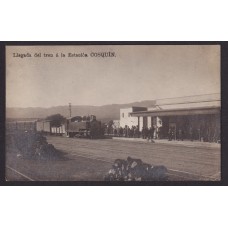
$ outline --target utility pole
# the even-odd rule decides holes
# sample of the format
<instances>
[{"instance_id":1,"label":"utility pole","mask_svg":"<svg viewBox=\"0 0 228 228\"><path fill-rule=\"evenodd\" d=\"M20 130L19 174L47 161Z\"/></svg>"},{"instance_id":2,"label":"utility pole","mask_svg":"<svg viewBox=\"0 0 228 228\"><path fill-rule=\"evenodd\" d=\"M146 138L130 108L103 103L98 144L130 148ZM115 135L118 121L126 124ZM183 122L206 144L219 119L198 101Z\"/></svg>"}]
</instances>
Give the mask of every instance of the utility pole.
<instances>
[{"instance_id":1,"label":"utility pole","mask_svg":"<svg viewBox=\"0 0 228 228\"><path fill-rule=\"evenodd\" d=\"M69 103L69 114L71 118L71 103Z\"/></svg>"}]
</instances>

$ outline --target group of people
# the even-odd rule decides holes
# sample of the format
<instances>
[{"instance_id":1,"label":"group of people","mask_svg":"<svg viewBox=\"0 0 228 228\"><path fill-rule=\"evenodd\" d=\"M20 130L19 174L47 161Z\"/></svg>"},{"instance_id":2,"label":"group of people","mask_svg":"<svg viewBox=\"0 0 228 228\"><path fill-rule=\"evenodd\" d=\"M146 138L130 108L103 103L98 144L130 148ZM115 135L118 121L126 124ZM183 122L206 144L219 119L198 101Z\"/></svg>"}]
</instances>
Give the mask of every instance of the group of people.
<instances>
[{"instance_id":1,"label":"group of people","mask_svg":"<svg viewBox=\"0 0 228 228\"><path fill-rule=\"evenodd\" d=\"M154 129L155 131L154 127L149 127L151 128L145 127L143 127L141 133L142 131L142 138L145 139L153 139L154 137Z\"/></svg>"},{"instance_id":2,"label":"group of people","mask_svg":"<svg viewBox=\"0 0 228 228\"><path fill-rule=\"evenodd\" d=\"M206 128L198 128L194 129L194 128L190 126L187 130L186 128L185 131L181 128L177 129L177 132L176 129L174 127L170 127L168 131L168 140L170 141L175 140L182 141L185 139L192 140L190 141L195 141L212 142L216 142L216 143L220 142L220 137L219 130L216 128L204 127Z\"/></svg>"},{"instance_id":3,"label":"group of people","mask_svg":"<svg viewBox=\"0 0 228 228\"><path fill-rule=\"evenodd\" d=\"M111 135L118 137L135 138L152 139L153 139L154 133L154 129L153 127L147 128L149 127L143 127L141 131L140 131L138 126L139 125L130 127L126 125L123 129L123 127L115 128L112 129L114 130L110 133L109 131L109 134L113 134Z\"/></svg>"},{"instance_id":4,"label":"group of people","mask_svg":"<svg viewBox=\"0 0 228 228\"><path fill-rule=\"evenodd\" d=\"M192 127L184 128L178 127L177 129L174 127L169 127L168 130L164 129L163 128L163 127L157 129L156 133L154 128L153 126L148 128L149 127L143 127L140 131L138 126L134 126L130 127L126 125L123 129L123 127L113 128L112 131L106 132L107 135L111 135L115 137L137 138L148 139L148 140L153 139L167 139L171 141L175 140L180 141L188 140L193 141L216 142L220 142L220 140L219 131L215 129L209 128L202 128L196 129Z\"/></svg>"},{"instance_id":5,"label":"group of people","mask_svg":"<svg viewBox=\"0 0 228 228\"><path fill-rule=\"evenodd\" d=\"M130 127L126 125L124 128L120 127L119 128L115 128L113 132L114 134L114 136L122 137L133 138L139 138L140 136L140 132L138 126L132 126L130 129Z\"/></svg>"}]
</instances>

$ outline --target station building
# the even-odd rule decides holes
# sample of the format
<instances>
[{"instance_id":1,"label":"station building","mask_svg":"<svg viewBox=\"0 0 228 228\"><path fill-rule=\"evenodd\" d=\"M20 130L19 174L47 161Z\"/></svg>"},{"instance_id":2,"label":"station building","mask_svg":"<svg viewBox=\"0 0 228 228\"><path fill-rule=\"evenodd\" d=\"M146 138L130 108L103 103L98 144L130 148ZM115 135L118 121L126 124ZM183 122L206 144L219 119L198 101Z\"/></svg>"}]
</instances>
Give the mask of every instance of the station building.
<instances>
[{"instance_id":1,"label":"station building","mask_svg":"<svg viewBox=\"0 0 228 228\"><path fill-rule=\"evenodd\" d=\"M138 118L139 120L138 116L131 115L133 114L131 113L143 111L147 111L147 108L145 107L129 107L131 108L126 108L120 109L120 127L124 128L125 126L129 126L131 128L133 126L137 126L138 124Z\"/></svg>"},{"instance_id":2,"label":"station building","mask_svg":"<svg viewBox=\"0 0 228 228\"><path fill-rule=\"evenodd\" d=\"M207 141L220 141L220 117L221 101L220 94L207 94L205 95L200 95L183 97L162 99L156 100L155 104L151 107L137 107L140 109L134 108L135 107L120 110L120 126L123 127L126 125L130 127L133 126L138 126L140 131L144 128L149 127L147 128L154 127L154 138L166 139L170 128L174 131L174 139L178 139L178 131L181 129L184 133L185 140L186 139L190 138L190 128L193 133L194 140Z\"/></svg>"}]
</instances>

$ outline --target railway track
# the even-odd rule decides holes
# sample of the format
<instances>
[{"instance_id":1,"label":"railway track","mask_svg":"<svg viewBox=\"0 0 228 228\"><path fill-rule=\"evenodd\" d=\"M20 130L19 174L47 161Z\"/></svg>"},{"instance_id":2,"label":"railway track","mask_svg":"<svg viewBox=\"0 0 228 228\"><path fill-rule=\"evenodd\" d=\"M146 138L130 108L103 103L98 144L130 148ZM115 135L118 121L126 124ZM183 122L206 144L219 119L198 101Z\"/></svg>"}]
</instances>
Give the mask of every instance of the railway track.
<instances>
[{"instance_id":1,"label":"railway track","mask_svg":"<svg viewBox=\"0 0 228 228\"><path fill-rule=\"evenodd\" d=\"M180 181L187 181L191 180L191 176L196 176L201 180L210 180L214 181L217 179L213 177L198 176L200 175L198 175L186 172L183 172L178 170L168 169L168 176L171 177L170 181L175 180ZM11 167L7 166L6 165L6 169L10 170L10 172L17 176L18 181L38 181L40 180L36 180ZM105 162L111 164L113 164L113 162L109 160L98 158L96 157L86 156L82 154L74 154L74 156L76 156L88 159L100 161ZM10 178L8 177L7 176L6 181L10 181Z\"/></svg>"},{"instance_id":2,"label":"railway track","mask_svg":"<svg viewBox=\"0 0 228 228\"><path fill-rule=\"evenodd\" d=\"M178 181L180 180L183 181L188 181L192 180L192 176L193 177L195 178L193 180L197 179L196 178L202 181L204 180L215 181L218 179L214 177L215 176L210 177L202 175L200 175L188 172L177 170L172 169L168 169L168 176L173 176L171 177L179 178ZM85 154L80 154L76 153L78 154L73 154L73 156L84 157L82 158L90 159L94 160L101 161L111 164L113 164L113 161L97 157L93 156L85 156Z\"/></svg>"},{"instance_id":3,"label":"railway track","mask_svg":"<svg viewBox=\"0 0 228 228\"><path fill-rule=\"evenodd\" d=\"M120 153L120 157L123 154L131 156L136 156L139 154L133 154L132 152L133 150L140 151L140 156L143 157L149 156L150 157L157 160L158 163L164 162L164 158L161 158L161 152L166 158L168 154L172 159L173 160L178 159L180 163L184 163L186 160L186 155L190 156L189 155L194 153L194 161L194 165L205 165L209 166L213 165L214 156L212 154L208 154L205 152L201 150L199 154L198 155L191 150L185 148L185 153L183 153L176 155L170 150L160 148L156 148L157 154L153 153L151 153L151 148L149 145L141 151L140 145L134 146L136 145L130 145L133 148L130 148L128 144L127 146L121 144L121 149L119 148L112 148L111 149L109 145L102 145L98 143L95 142L89 143L93 145L87 146L86 142L81 144L77 144L77 148L83 149L87 150L84 153L89 155L93 153L93 155L95 151L99 150L99 154L100 153L108 152L110 154L115 153L113 154ZM57 143L55 142L51 142L56 145L55 146L59 147L60 150L65 150L64 146L65 147L67 147L69 142L61 142ZM75 151L68 148L66 149L70 151L73 152ZM203 161L200 157L204 157ZM198 159L198 161L195 157L196 155ZM156 145L152 145L156 147L158 146ZM204 178L207 178L206 174ZM192 172L189 169L190 173ZM196 176L198 175L200 174L196 174ZM130 151L129 153L129 147Z\"/></svg>"},{"instance_id":4,"label":"railway track","mask_svg":"<svg viewBox=\"0 0 228 228\"><path fill-rule=\"evenodd\" d=\"M11 173L11 175L16 176L19 181L36 181L30 177L29 177L26 175L22 173L11 167L7 166L6 165L6 169L8 169ZM8 176L7 174L6 181L10 181L10 178Z\"/></svg>"},{"instance_id":5,"label":"railway track","mask_svg":"<svg viewBox=\"0 0 228 228\"><path fill-rule=\"evenodd\" d=\"M101 150L101 148L97 142L93 143L92 144L92 148L86 144L86 142L80 145L77 145L77 148L84 149L80 152L75 152L75 148L67 148L67 151L70 152L70 156L73 157L79 157L96 161L104 162L110 164L111 169L111 165L115 162L116 157L111 154L115 154L118 151L120 154L124 151L125 155L119 158L126 159L125 157L129 155L130 156L133 154L128 151L124 150L122 147L121 152L118 148L118 150L111 148L107 145L104 145ZM182 171L178 169L173 169L169 168L168 171L169 180L172 181L197 181L195 180L204 181L218 181L220 180L219 175L219 173L215 173L214 175L207 176L190 172ZM29 176L18 170L9 166L5 166L8 171L9 176L7 176L7 181L16 180L14 179L21 181L41 181ZM69 145L67 144L69 143L65 142L64 143L60 142L61 143L55 143L57 148L61 150L64 146ZM99 154L91 153L90 150L96 149L103 153ZM146 148L147 150L140 155L143 155L150 148ZM109 152L110 156L108 158L106 152ZM160 158L158 156L153 154L153 158L154 157ZM12 178L12 176L14 177L16 178Z\"/></svg>"},{"instance_id":6,"label":"railway track","mask_svg":"<svg viewBox=\"0 0 228 228\"><path fill-rule=\"evenodd\" d=\"M184 180L188 181L191 180L210 181L215 181L220 179L214 176L216 175L209 176L203 175L202 175L190 172L178 170L176 169L168 169L168 175L174 177L178 180L178 177L180 180ZM89 152L81 154L77 152L78 153L73 153L72 156L76 156L85 158L90 159L102 161L112 164L113 164L114 160L116 159L112 157L109 159L108 160L103 158L104 157L99 157L94 154L88 153ZM93 149L97 147L96 142L94 146L93 144L93 148L84 144L85 145L77 145L78 148L83 148L89 150L95 150ZM116 152L116 149L106 148L107 147L102 147L102 151L105 152L103 151L114 153ZM133 156L132 155L132 153L124 151L125 155ZM157 156L153 154L153 157L155 157L159 158L158 154ZM71 152L73 152L76 150L72 149ZM120 152L122 151L117 151Z\"/></svg>"}]
</instances>

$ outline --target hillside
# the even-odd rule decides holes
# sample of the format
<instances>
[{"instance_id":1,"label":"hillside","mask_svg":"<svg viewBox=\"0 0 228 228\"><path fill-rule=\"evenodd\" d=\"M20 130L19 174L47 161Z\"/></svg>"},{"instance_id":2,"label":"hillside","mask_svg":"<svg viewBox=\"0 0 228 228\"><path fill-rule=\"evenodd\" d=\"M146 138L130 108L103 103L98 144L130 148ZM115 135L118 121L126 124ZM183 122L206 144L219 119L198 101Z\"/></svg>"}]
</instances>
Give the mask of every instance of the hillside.
<instances>
[{"instance_id":1,"label":"hillside","mask_svg":"<svg viewBox=\"0 0 228 228\"><path fill-rule=\"evenodd\" d=\"M150 100L145 101L137 102L125 104L115 104L100 106L72 106L72 116L81 115L89 115L91 114L96 115L97 119L104 121L107 121L113 119L119 119L120 113L120 108L125 108L134 106L145 107L150 107L154 105L156 101ZM25 108L6 108L6 118L20 119L37 118L45 118L50 115L59 113L60 114L66 117L70 116L69 115L69 110L68 106L56 106L54 107L46 108L34 107L36 108L31 107Z\"/></svg>"}]
</instances>

